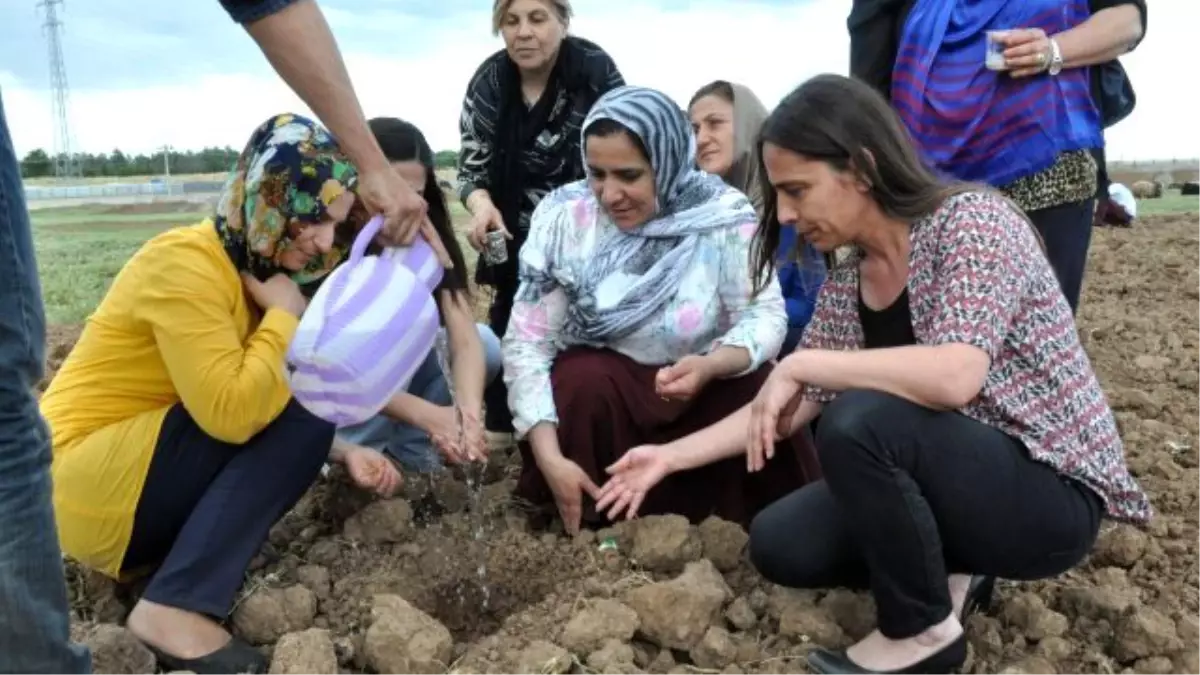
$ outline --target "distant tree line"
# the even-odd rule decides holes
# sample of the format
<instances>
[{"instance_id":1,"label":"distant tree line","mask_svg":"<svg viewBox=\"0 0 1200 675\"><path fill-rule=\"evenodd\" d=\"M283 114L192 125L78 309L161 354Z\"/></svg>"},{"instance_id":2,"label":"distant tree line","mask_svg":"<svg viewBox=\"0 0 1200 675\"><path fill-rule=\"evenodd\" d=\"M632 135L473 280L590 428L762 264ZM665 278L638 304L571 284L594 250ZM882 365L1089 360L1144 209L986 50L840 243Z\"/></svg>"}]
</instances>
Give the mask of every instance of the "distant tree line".
<instances>
[{"instance_id":1,"label":"distant tree line","mask_svg":"<svg viewBox=\"0 0 1200 675\"><path fill-rule=\"evenodd\" d=\"M75 157L80 174L85 177L155 175L160 175L165 172L164 153L129 155L115 148L111 153L77 153ZM168 156L171 174L189 174L218 173L228 171L238 157L238 152L230 147L221 148L211 147L196 151L171 151ZM28 178L54 176L54 161L43 149L35 149L27 154L21 162L22 176Z\"/></svg>"},{"instance_id":2,"label":"distant tree line","mask_svg":"<svg viewBox=\"0 0 1200 675\"><path fill-rule=\"evenodd\" d=\"M435 167L439 169L452 169L457 167L458 154L458 150L444 150L435 153Z\"/></svg>"},{"instance_id":3,"label":"distant tree line","mask_svg":"<svg viewBox=\"0 0 1200 675\"><path fill-rule=\"evenodd\" d=\"M115 148L112 152L99 154L83 153L76 154L80 174L85 177L162 175L165 171L164 153L129 155ZM170 151L168 160L171 174L197 174L222 173L230 170L239 155L238 151L228 146L224 148L211 147L196 151ZM20 163L23 178L54 177L54 161L46 151L39 148L28 153ZM456 167L458 154L457 150L445 150L435 153L435 166L440 169Z\"/></svg>"}]
</instances>

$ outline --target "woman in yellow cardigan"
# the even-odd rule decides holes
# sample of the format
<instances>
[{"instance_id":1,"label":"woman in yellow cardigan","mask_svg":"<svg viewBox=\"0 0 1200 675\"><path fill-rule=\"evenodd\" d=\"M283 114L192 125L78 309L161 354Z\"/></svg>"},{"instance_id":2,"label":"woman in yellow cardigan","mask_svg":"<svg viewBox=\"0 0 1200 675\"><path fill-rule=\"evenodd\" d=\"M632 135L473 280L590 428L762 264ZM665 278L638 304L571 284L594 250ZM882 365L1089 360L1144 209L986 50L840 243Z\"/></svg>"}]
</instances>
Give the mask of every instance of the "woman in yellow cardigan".
<instances>
[{"instance_id":1,"label":"woman in yellow cardigan","mask_svg":"<svg viewBox=\"0 0 1200 675\"><path fill-rule=\"evenodd\" d=\"M327 459L343 462L358 485L387 496L398 486L399 476L392 464L376 452L360 447L331 447L335 426L313 416L291 399L285 371L285 353L307 301L300 290L325 276L341 261L364 211L355 205L356 171L325 131L306 118L285 114L268 120L254 132L223 191L215 219L165 232L146 243L124 266L40 403L52 431L55 508L64 551L82 563L117 578L156 568L144 594L128 618L127 627L153 650L167 669L203 672L263 672L267 663L258 651L231 636L218 624L229 612L248 565L276 521L301 497Z\"/></svg>"}]
</instances>

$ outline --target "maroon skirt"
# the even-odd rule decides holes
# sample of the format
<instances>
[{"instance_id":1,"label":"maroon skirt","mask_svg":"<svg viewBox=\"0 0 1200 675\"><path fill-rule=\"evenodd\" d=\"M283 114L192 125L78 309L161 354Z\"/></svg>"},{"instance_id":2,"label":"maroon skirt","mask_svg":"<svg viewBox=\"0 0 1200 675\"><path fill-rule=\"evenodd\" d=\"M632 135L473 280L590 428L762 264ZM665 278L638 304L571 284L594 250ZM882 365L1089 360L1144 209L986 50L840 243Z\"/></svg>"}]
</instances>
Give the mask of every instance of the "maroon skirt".
<instances>
[{"instance_id":1,"label":"maroon skirt","mask_svg":"<svg viewBox=\"0 0 1200 675\"><path fill-rule=\"evenodd\" d=\"M614 351L588 348L572 348L558 355L550 376L559 419L557 434L562 454L580 466L600 486L609 479L605 470L629 449L640 445L667 443L707 427L752 401L770 373L770 363L743 377L711 381L692 401L664 401L655 391L656 367L642 365ZM761 509L785 495L822 476L808 429L777 444L776 455L760 472L748 473L744 454L667 477L648 493L638 515L680 514L696 524L711 514L746 526ZM515 494L550 513L555 507L552 493L537 466L527 441L519 444L523 465ZM609 524L605 515L596 513L592 499L585 494L583 498L583 526L600 527Z\"/></svg>"}]
</instances>

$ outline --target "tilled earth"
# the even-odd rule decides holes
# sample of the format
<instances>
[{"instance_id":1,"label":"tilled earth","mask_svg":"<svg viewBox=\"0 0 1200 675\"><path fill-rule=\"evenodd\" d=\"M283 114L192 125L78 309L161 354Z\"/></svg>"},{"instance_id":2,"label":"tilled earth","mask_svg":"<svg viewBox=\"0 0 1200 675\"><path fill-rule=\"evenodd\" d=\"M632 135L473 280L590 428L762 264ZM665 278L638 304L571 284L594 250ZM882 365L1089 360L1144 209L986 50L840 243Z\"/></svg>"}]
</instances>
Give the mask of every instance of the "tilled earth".
<instances>
[{"instance_id":1,"label":"tilled earth","mask_svg":"<svg viewBox=\"0 0 1200 675\"><path fill-rule=\"evenodd\" d=\"M743 559L745 535L738 526L713 520L694 528L679 518L650 518L573 539L554 531L531 531L521 507L509 499L517 458L501 452L478 477L484 485L476 500L460 475L408 479L403 498L377 502L357 494L335 472L321 481L276 528L254 564L230 623L235 631L273 655L273 672L805 672L804 654L815 646L847 645L873 628L873 607L868 595L846 591L793 592L766 584ZM1096 230L1080 324L1086 346L1118 417L1132 470L1152 498L1158 516L1144 529L1107 523L1089 561L1066 575L1039 583L1002 583L991 611L971 618L968 672L1050 673L1059 672L1200 673L1197 568L1198 231L1196 214L1146 217L1135 229ZM76 636L93 645L97 672L148 672L155 659L118 626L137 589L121 586L70 565ZM53 369L79 334L73 327L52 327L49 352Z\"/></svg>"}]
</instances>

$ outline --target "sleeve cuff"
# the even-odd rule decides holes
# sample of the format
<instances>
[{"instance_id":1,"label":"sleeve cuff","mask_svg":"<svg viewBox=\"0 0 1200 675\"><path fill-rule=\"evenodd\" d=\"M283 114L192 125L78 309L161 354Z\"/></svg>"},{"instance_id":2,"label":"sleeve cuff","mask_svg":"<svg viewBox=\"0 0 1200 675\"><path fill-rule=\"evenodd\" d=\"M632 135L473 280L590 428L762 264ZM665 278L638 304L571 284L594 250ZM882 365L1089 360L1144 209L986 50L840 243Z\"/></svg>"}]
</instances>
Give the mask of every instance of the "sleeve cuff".
<instances>
[{"instance_id":1,"label":"sleeve cuff","mask_svg":"<svg viewBox=\"0 0 1200 675\"><path fill-rule=\"evenodd\" d=\"M295 3L298 0L261 0L255 1L221 0L222 5L234 21L243 25L253 23L277 12Z\"/></svg>"},{"instance_id":2,"label":"sleeve cuff","mask_svg":"<svg viewBox=\"0 0 1200 675\"><path fill-rule=\"evenodd\" d=\"M272 308L266 312L258 327L258 331L267 331L280 337L285 350L292 340L298 328L300 319L289 312L280 309Z\"/></svg>"}]
</instances>

